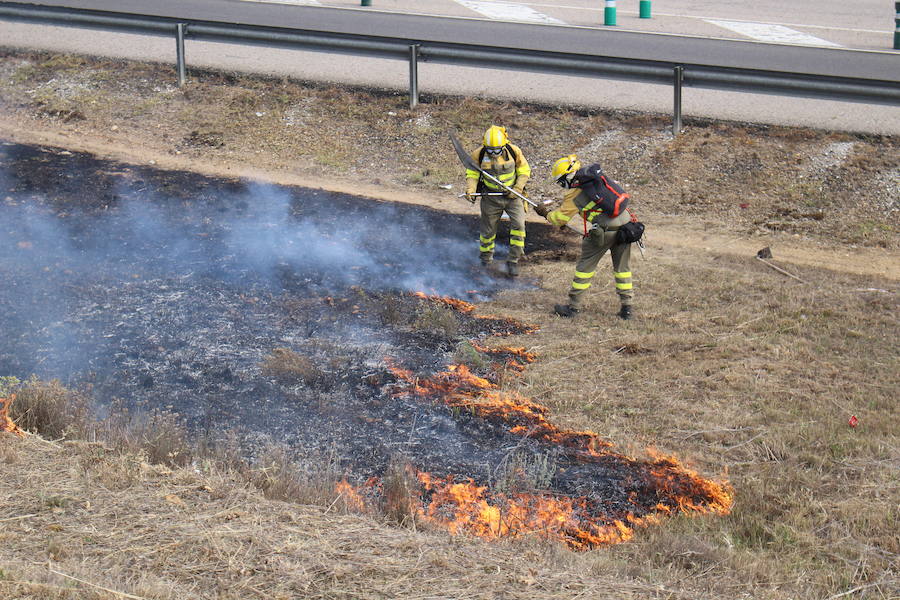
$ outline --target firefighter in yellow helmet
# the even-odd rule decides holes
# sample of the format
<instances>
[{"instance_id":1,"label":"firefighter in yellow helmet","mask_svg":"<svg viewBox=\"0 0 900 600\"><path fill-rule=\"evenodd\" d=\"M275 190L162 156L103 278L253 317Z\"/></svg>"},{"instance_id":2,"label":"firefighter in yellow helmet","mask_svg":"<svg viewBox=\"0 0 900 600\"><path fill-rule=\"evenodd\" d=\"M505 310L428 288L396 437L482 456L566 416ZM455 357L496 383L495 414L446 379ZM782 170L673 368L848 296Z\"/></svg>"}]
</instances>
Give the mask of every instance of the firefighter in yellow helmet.
<instances>
[{"instance_id":1,"label":"firefighter in yellow helmet","mask_svg":"<svg viewBox=\"0 0 900 600\"><path fill-rule=\"evenodd\" d=\"M597 163L583 168L575 153L556 160L551 169L551 179L567 190L559 208L546 214L547 221L556 226L564 226L576 214L580 215L584 226L584 239L569 293L569 304L554 305L554 313L564 317L572 317L579 312L579 305L595 274L598 263L608 250L611 254L614 280L621 307L618 316L625 320L633 318L632 305L633 296L632 275L629 265L631 243L639 240L644 228L626 208L630 197L618 183L605 175Z\"/></svg>"},{"instance_id":2,"label":"firefighter in yellow helmet","mask_svg":"<svg viewBox=\"0 0 900 600\"><path fill-rule=\"evenodd\" d=\"M498 225L504 210L510 219L510 248L507 257L507 272L512 278L519 274L518 261L524 254L525 230L525 208L523 200L511 193L507 193L494 183L483 178L478 171L466 169L466 198L473 203L480 198L480 258L483 265L489 266L493 259ZM471 154L474 161L486 172L492 175L517 192L523 194L531 173L530 167L521 149L516 145L509 143L505 128L493 125L484 132L482 145Z\"/></svg>"}]
</instances>

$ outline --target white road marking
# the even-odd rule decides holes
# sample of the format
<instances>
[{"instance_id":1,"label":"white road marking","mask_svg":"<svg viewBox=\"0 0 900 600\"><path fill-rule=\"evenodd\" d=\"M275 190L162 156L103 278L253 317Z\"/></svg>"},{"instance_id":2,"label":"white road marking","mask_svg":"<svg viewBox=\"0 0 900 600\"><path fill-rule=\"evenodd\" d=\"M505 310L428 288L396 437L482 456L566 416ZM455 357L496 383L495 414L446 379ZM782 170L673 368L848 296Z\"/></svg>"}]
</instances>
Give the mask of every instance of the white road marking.
<instances>
[{"instance_id":1,"label":"white road marking","mask_svg":"<svg viewBox=\"0 0 900 600\"><path fill-rule=\"evenodd\" d=\"M801 45L840 47L841 45L780 25L735 21L704 19L707 22L757 40L767 42Z\"/></svg>"},{"instance_id":2,"label":"white road marking","mask_svg":"<svg viewBox=\"0 0 900 600\"><path fill-rule=\"evenodd\" d=\"M498 2L478 0L455 0L458 4L492 19L506 21L529 22L551 24L565 24L564 22L539 12L525 5L506 2Z\"/></svg>"},{"instance_id":3,"label":"white road marking","mask_svg":"<svg viewBox=\"0 0 900 600\"><path fill-rule=\"evenodd\" d=\"M317 0L241 0L248 2L267 3L282 4L301 5L322 6L321 2Z\"/></svg>"},{"instance_id":4,"label":"white road marking","mask_svg":"<svg viewBox=\"0 0 900 600\"><path fill-rule=\"evenodd\" d=\"M842 31L868 33L876 33L883 34L885 30L855 28L823 25L817 25L802 23L760 22L769 25L779 25L787 27L798 27ZM546 4L534 2L524 2L521 4L535 7L584 11L590 12L603 13L604 8L599 0L596 7L572 6L553 4ZM654 17L669 17L709 21L714 20L718 20L718 17L713 17L659 12L654 9L653 14ZM639 14L639 10L632 10L626 5L625 7L619 6L617 10L619 14L631 14L635 15ZM486 2L490 0L482 0Z\"/></svg>"}]
</instances>

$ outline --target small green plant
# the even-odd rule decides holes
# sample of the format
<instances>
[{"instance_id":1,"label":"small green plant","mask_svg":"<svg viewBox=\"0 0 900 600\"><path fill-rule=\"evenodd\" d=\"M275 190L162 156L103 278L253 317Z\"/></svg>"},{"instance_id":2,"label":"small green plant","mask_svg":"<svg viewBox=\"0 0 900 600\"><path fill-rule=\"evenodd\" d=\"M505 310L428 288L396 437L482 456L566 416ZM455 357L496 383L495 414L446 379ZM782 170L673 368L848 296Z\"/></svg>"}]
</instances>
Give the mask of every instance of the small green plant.
<instances>
[{"instance_id":1,"label":"small green plant","mask_svg":"<svg viewBox=\"0 0 900 600\"><path fill-rule=\"evenodd\" d=\"M67 506L69 502L69 499L63 496L57 496L53 495L55 496L50 496L43 499L44 505L50 508L63 508Z\"/></svg>"},{"instance_id":2,"label":"small green plant","mask_svg":"<svg viewBox=\"0 0 900 600\"><path fill-rule=\"evenodd\" d=\"M453 310L443 306L426 306L419 311L415 320L412 325L414 330L420 330L443 334L449 337L453 337L459 332L459 323Z\"/></svg>"},{"instance_id":3,"label":"small green plant","mask_svg":"<svg viewBox=\"0 0 900 600\"><path fill-rule=\"evenodd\" d=\"M505 457L496 470L494 488L503 493L513 493L525 491L539 490L548 488L557 470L556 458L550 454L531 454L515 449Z\"/></svg>"},{"instance_id":4,"label":"small green plant","mask_svg":"<svg viewBox=\"0 0 900 600\"><path fill-rule=\"evenodd\" d=\"M488 358L484 353L480 352L473 346L471 342L467 340L463 340L457 345L453 355L453 362L459 364L463 364L474 370L486 368L490 362Z\"/></svg>"},{"instance_id":5,"label":"small green plant","mask_svg":"<svg viewBox=\"0 0 900 600\"><path fill-rule=\"evenodd\" d=\"M386 325L399 325L408 324L409 319L409 315L403 308L401 304L396 298L392 298L385 295L377 305L377 313L382 323Z\"/></svg>"},{"instance_id":6,"label":"small green plant","mask_svg":"<svg viewBox=\"0 0 900 600\"><path fill-rule=\"evenodd\" d=\"M261 366L262 372L266 375L272 376L281 381L287 383L303 382L312 385L320 383L326 375L312 359L307 356L301 355L287 348L280 347L274 349L270 355L266 357Z\"/></svg>"},{"instance_id":7,"label":"small green plant","mask_svg":"<svg viewBox=\"0 0 900 600\"><path fill-rule=\"evenodd\" d=\"M21 385L21 382L18 378L10 376L2 376L0 379L0 398L4 398L17 391Z\"/></svg>"}]
</instances>

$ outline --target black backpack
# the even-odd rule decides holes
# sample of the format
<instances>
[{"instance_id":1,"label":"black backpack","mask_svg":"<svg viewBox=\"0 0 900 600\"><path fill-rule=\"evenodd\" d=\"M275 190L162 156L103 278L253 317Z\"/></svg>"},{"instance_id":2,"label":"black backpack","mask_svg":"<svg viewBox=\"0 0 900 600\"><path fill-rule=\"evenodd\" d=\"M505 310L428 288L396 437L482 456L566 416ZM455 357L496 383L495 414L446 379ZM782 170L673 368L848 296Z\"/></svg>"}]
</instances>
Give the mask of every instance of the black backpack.
<instances>
[{"instance_id":1,"label":"black backpack","mask_svg":"<svg viewBox=\"0 0 900 600\"><path fill-rule=\"evenodd\" d=\"M606 217L614 218L627 208L630 197L618 183L604 175L598 164L593 164L578 171L574 177L573 187L578 187L596 204L594 208L588 209L592 212L602 212Z\"/></svg>"}]
</instances>

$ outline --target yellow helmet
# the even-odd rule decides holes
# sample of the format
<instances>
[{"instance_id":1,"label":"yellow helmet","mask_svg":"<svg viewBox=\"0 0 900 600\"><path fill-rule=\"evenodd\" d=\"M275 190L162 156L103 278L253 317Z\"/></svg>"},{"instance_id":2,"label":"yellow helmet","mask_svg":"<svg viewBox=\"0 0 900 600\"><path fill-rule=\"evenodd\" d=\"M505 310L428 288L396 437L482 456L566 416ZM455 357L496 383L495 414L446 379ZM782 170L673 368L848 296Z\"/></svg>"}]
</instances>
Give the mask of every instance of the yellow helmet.
<instances>
[{"instance_id":1,"label":"yellow helmet","mask_svg":"<svg viewBox=\"0 0 900 600\"><path fill-rule=\"evenodd\" d=\"M551 180L555 181L564 187L568 187L575 173L581 166L575 154L571 154L561 158L554 163L551 169Z\"/></svg>"},{"instance_id":2,"label":"yellow helmet","mask_svg":"<svg viewBox=\"0 0 900 600\"><path fill-rule=\"evenodd\" d=\"M508 143L508 138L505 128L493 125L484 132L483 143L484 147L489 150L493 149L497 149L497 152Z\"/></svg>"}]
</instances>

